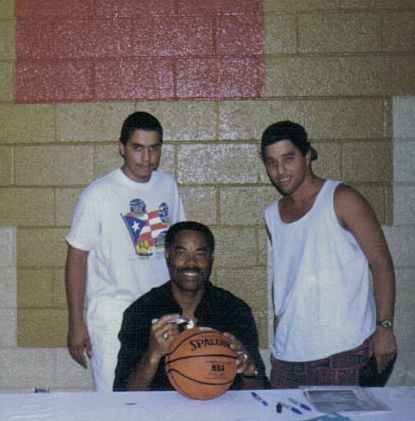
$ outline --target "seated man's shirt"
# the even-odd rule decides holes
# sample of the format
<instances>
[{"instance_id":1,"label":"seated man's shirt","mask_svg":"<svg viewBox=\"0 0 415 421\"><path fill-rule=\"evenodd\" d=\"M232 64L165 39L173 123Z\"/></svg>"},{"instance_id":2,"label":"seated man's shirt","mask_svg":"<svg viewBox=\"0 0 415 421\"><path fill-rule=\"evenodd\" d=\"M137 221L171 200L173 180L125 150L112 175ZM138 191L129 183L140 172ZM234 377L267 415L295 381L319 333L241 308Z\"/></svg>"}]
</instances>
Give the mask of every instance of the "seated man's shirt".
<instances>
[{"instance_id":1,"label":"seated man's shirt","mask_svg":"<svg viewBox=\"0 0 415 421\"><path fill-rule=\"evenodd\" d=\"M171 289L171 280L158 288L154 288L134 302L124 313L122 325L119 335L121 345L115 374L114 391L126 391L128 378L147 351L152 320L167 314L180 314L182 310L173 297ZM201 301L195 312L198 326L210 327L221 332L230 332L244 345L250 357L255 363L258 370L258 377L266 378L264 365L258 349L258 336L255 322L250 309L246 303L226 290L214 286L208 281ZM162 358L152 383L151 390L173 390L165 373L164 357ZM237 389L242 381L238 374L231 388Z\"/></svg>"}]
</instances>

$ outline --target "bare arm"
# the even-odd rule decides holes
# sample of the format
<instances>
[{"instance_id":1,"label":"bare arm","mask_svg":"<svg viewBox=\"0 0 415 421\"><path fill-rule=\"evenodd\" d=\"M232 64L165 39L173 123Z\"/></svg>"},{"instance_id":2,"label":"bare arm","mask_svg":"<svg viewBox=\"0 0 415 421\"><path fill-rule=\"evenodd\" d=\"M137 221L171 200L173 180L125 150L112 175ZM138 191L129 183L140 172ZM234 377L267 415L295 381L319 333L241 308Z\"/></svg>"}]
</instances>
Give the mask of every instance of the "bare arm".
<instances>
[{"instance_id":1,"label":"bare arm","mask_svg":"<svg viewBox=\"0 0 415 421\"><path fill-rule=\"evenodd\" d=\"M68 328L67 343L69 352L74 360L85 368L87 367L87 361L85 356L85 352L90 356L91 348L90 338L84 321L83 310L85 295L88 252L68 246L67 259L66 263L65 278L66 293L68 306Z\"/></svg>"},{"instance_id":2,"label":"bare arm","mask_svg":"<svg viewBox=\"0 0 415 421\"><path fill-rule=\"evenodd\" d=\"M373 282L376 305L376 318L393 320L395 299L395 280L392 259L380 225L373 210L366 200L356 191L349 186L341 185L335 190L335 210L340 224L354 235L367 258L373 275ZM397 349L395 337L392 330L378 327L371 341L371 353L375 355L379 373L385 369L390 360L394 358Z\"/></svg>"}]
</instances>

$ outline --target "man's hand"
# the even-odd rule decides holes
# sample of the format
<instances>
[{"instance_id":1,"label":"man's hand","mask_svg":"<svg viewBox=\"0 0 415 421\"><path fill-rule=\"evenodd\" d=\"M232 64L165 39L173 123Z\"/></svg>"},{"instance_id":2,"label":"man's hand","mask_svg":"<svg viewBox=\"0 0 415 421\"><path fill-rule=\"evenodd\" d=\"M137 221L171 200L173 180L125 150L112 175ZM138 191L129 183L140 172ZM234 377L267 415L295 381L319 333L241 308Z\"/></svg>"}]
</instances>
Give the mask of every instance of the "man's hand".
<instances>
[{"instance_id":1,"label":"man's hand","mask_svg":"<svg viewBox=\"0 0 415 421\"><path fill-rule=\"evenodd\" d=\"M237 366L237 374L245 374L250 375L254 373L245 373L249 370L255 372L255 364L249 360L249 356L245 348L241 343L235 336L228 332L224 332L223 335L227 337L230 341L230 346L235 352L237 356L236 362ZM251 369L253 365L253 370Z\"/></svg>"},{"instance_id":2,"label":"man's hand","mask_svg":"<svg viewBox=\"0 0 415 421\"><path fill-rule=\"evenodd\" d=\"M176 314L170 314L162 317L155 322L151 327L148 351L148 355L153 358L159 360L165 355L169 352L170 346L174 338L178 335L179 331L177 323L173 321L180 315Z\"/></svg>"},{"instance_id":3,"label":"man's hand","mask_svg":"<svg viewBox=\"0 0 415 421\"><path fill-rule=\"evenodd\" d=\"M91 356L91 343L89 335L86 327L84 321L79 323L70 323L69 325L67 339L67 346L70 354L75 361L85 368L87 368L87 360L85 354L90 358Z\"/></svg>"},{"instance_id":4,"label":"man's hand","mask_svg":"<svg viewBox=\"0 0 415 421\"><path fill-rule=\"evenodd\" d=\"M369 346L369 356L375 355L377 366L377 370L379 374L383 372L387 367L389 363L393 360L396 355L397 349L396 339L394 334L391 329L386 329L382 327L378 327L375 332L371 339Z\"/></svg>"}]
</instances>

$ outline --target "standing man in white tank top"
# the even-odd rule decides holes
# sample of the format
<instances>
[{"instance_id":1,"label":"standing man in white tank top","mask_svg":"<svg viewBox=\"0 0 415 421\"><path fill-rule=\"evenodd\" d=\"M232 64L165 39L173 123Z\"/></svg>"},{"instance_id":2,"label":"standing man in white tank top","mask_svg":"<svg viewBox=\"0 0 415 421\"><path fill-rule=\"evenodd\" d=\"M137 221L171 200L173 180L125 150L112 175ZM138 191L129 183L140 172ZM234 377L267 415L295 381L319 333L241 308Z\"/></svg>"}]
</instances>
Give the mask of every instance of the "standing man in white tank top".
<instances>
[{"instance_id":1,"label":"standing man in white tank top","mask_svg":"<svg viewBox=\"0 0 415 421\"><path fill-rule=\"evenodd\" d=\"M397 349L393 328L395 284L392 260L381 227L371 206L357 191L339 181L321 179L312 172L311 161L317 158L317 152L310 146L305 129L297 123L282 121L269 126L263 133L261 143L261 156L271 182L282 195L281 199L270 204L265 210L265 220L272 247L274 322L275 335L272 350L271 386L275 388L295 388L301 385L366 385L362 375L372 361L381 374L395 357Z\"/></svg>"}]
</instances>

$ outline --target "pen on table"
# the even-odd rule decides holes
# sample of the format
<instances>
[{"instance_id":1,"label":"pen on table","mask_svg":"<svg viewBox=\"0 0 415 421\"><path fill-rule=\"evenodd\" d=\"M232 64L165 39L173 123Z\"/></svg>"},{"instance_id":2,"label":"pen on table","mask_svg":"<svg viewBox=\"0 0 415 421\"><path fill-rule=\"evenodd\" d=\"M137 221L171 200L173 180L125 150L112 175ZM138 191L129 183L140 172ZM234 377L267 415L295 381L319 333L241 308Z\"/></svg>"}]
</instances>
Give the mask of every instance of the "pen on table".
<instances>
[{"instance_id":1,"label":"pen on table","mask_svg":"<svg viewBox=\"0 0 415 421\"><path fill-rule=\"evenodd\" d=\"M308 411L311 411L312 409L310 407L303 403L298 401L297 400L293 398L289 398L290 401L294 404L299 406L304 409Z\"/></svg>"},{"instance_id":2,"label":"pen on table","mask_svg":"<svg viewBox=\"0 0 415 421\"><path fill-rule=\"evenodd\" d=\"M302 415L302 412L297 408L289 405L285 403L280 401L279 403L280 403L283 408L289 409L293 412L299 415Z\"/></svg>"},{"instance_id":3,"label":"pen on table","mask_svg":"<svg viewBox=\"0 0 415 421\"><path fill-rule=\"evenodd\" d=\"M267 402L260 396L255 392L252 391L251 394L256 400L260 401L263 405L268 406L268 402Z\"/></svg>"}]
</instances>

